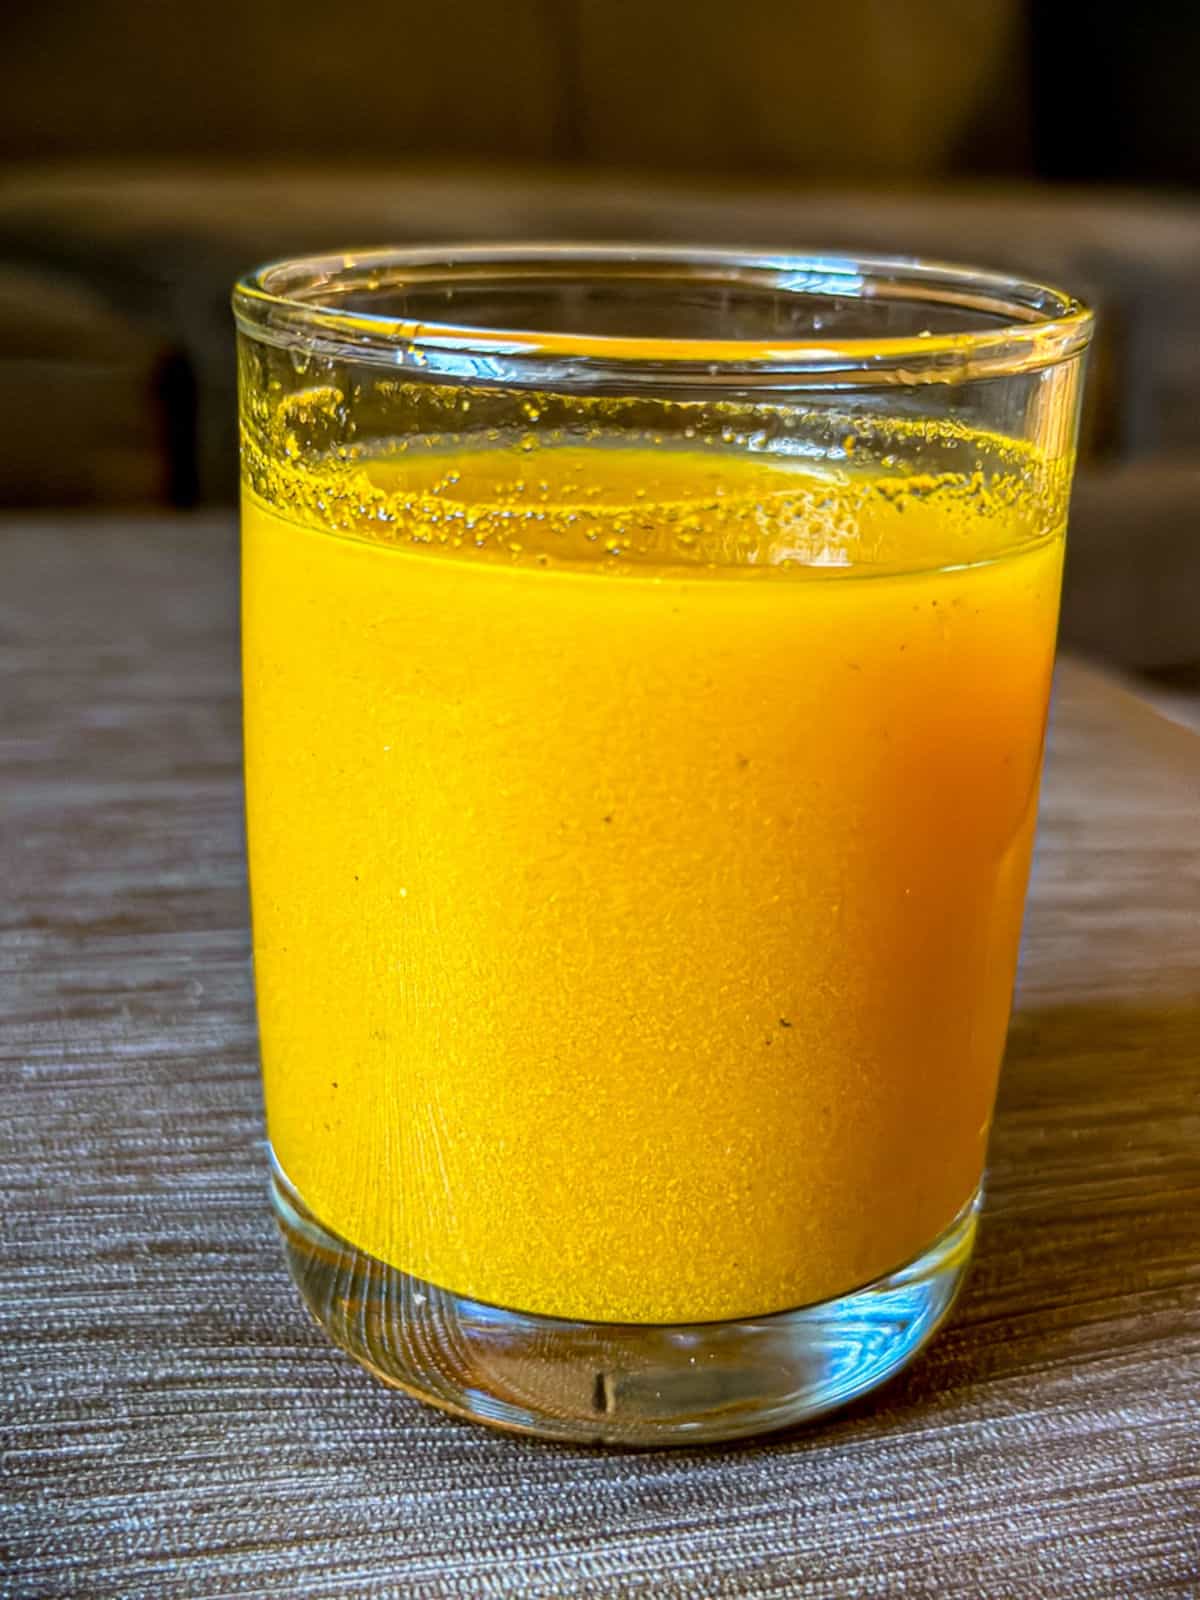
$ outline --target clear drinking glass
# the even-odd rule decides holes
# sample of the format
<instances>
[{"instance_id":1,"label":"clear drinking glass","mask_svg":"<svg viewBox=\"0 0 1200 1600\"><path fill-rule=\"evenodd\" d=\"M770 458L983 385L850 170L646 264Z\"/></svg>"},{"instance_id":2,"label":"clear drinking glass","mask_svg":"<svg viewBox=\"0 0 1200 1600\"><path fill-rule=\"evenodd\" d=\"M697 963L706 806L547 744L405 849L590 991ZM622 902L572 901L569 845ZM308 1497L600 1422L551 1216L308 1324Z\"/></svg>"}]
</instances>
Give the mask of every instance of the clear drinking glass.
<instances>
[{"instance_id":1,"label":"clear drinking glass","mask_svg":"<svg viewBox=\"0 0 1200 1600\"><path fill-rule=\"evenodd\" d=\"M911 1359L946 1314L968 1263L1010 1001L1036 808L1088 311L1059 291L971 270L917 262L651 248L525 246L377 252L280 263L237 285L243 449L245 741L256 977L275 1207L300 1293L334 1340L388 1382L479 1421L563 1439L658 1444L739 1437L818 1415L877 1385Z\"/></svg>"}]
</instances>

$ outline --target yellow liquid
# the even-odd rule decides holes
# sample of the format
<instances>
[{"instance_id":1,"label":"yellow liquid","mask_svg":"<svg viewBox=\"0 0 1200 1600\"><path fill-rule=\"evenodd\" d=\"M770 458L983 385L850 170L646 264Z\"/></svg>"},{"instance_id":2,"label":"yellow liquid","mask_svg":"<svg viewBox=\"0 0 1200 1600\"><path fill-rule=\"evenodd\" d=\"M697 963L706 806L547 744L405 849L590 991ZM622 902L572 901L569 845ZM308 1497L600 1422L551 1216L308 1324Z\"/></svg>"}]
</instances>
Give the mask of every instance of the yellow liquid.
<instances>
[{"instance_id":1,"label":"yellow liquid","mask_svg":"<svg viewBox=\"0 0 1200 1600\"><path fill-rule=\"evenodd\" d=\"M717 454L563 448L369 464L364 478L398 513L335 533L279 515L248 493L243 507L246 752L257 986L269 1131L280 1166L324 1224L381 1260L450 1290L504 1306L580 1319L677 1322L765 1313L841 1295L914 1258L945 1228L979 1184L1010 1000L1033 829L1063 544L957 483L872 484ZM759 564L733 571L704 563L733 551Z\"/></svg>"}]
</instances>

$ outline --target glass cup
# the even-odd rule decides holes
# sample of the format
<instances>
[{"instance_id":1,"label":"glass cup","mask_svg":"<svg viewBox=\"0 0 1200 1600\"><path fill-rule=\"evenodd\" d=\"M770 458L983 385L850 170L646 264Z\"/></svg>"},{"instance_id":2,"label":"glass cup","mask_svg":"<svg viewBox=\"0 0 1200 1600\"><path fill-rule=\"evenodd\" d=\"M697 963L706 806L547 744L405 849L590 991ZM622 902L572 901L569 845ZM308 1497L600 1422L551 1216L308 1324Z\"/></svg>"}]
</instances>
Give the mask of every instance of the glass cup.
<instances>
[{"instance_id":1,"label":"glass cup","mask_svg":"<svg viewBox=\"0 0 1200 1600\"><path fill-rule=\"evenodd\" d=\"M810 1419L878 1385L909 1361L946 1315L968 1264L1011 997L1042 757L1088 311L1059 291L985 273L911 261L623 247L519 246L376 252L290 261L237 285L242 423L246 784L257 992L275 1207L295 1282L330 1337L383 1379L459 1415L558 1439L655 1445L734 1438Z\"/></svg>"}]
</instances>

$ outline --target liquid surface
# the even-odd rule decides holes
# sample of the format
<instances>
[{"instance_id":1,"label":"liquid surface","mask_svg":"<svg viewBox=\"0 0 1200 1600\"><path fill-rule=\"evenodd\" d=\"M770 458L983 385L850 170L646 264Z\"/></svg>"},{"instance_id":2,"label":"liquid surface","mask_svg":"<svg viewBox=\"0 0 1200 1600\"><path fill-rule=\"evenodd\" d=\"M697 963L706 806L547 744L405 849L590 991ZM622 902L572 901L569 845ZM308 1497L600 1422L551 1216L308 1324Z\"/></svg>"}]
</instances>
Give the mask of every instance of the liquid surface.
<instances>
[{"instance_id":1,"label":"liquid surface","mask_svg":"<svg viewBox=\"0 0 1200 1600\"><path fill-rule=\"evenodd\" d=\"M285 1173L327 1226L392 1265L468 1296L529 1311L585 1319L673 1322L762 1314L840 1295L914 1258L948 1224L979 1183L1010 999L1033 826L1059 589L1061 537L1021 526L1020 496L988 496L967 480L853 481L737 458L642 451L544 450L363 463L356 514L325 532L248 494L243 507L246 753L257 984L269 1133Z\"/></svg>"}]
</instances>

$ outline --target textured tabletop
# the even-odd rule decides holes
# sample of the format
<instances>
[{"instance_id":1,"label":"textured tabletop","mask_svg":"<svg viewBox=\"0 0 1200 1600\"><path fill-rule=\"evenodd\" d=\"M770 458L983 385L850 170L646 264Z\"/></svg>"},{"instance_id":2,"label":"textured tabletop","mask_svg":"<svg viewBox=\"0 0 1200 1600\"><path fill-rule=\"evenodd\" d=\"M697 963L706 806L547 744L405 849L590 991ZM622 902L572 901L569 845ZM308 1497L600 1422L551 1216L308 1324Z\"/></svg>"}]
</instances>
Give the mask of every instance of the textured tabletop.
<instances>
[{"instance_id":1,"label":"textured tabletop","mask_svg":"<svg viewBox=\"0 0 1200 1600\"><path fill-rule=\"evenodd\" d=\"M397 1596L930 1597L1102 1600L1200 1591L1200 743L1089 671L1060 670L1034 887L977 1264L953 1323L911 1372L834 1421L761 1445L657 1455L563 1449L491 1435L383 1389L330 1346L306 1317L287 1279L266 1206L242 854L234 540L229 520L93 521L49 519L0 526L1 766L0 1034L4 1095L0 1132L0 1594L25 1597Z\"/></svg>"}]
</instances>

